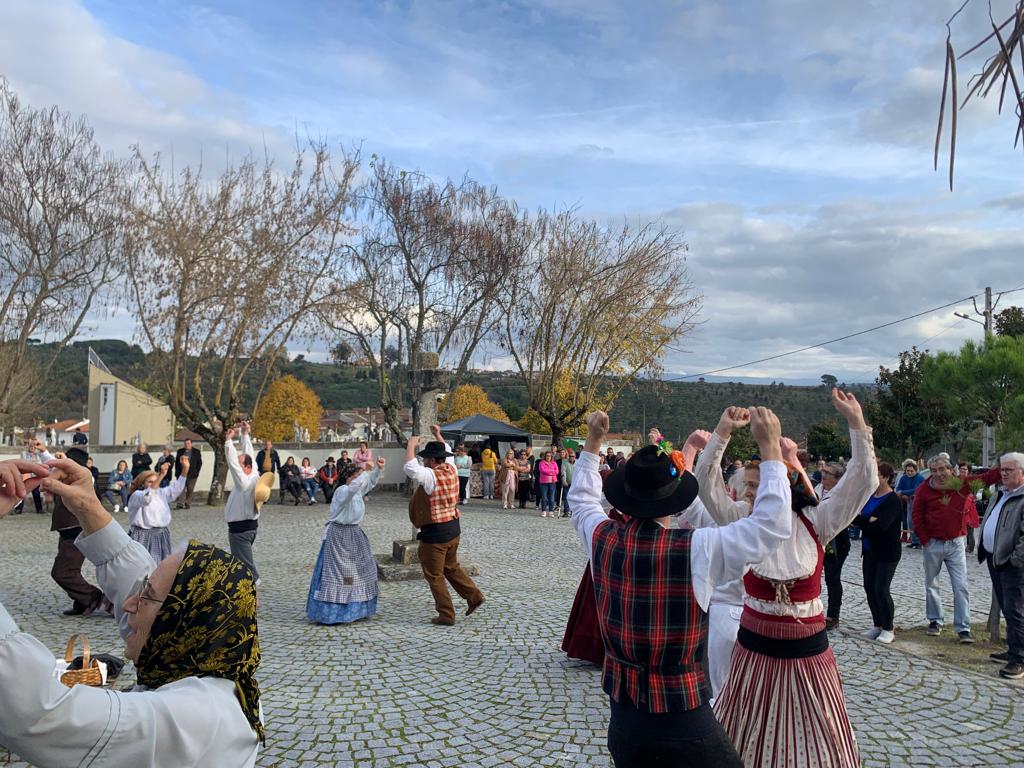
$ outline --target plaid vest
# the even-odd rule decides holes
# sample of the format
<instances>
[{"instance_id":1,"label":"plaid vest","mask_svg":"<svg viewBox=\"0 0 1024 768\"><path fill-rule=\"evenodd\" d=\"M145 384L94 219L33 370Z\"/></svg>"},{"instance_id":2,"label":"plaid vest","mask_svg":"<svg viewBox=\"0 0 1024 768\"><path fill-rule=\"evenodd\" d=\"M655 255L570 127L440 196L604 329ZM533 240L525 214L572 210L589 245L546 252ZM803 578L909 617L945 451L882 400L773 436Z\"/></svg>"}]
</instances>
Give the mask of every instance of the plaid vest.
<instances>
[{"instance_id":1,"label":"plaid vest","mask_svg":"<svg viewBox=\"0 0 1024 768\"><path fill-rule=\"evenodd\" d=\"M450 521L459 517L457 506L459 499L459 484L457 471L454 465L448 463L444 463L433 469L436 487L434 493L430 495L430 514L432 523L442 523Z\"/></svg>"},{"instance_id":2,"label":"plaid vest","mask_svg":"<svg viewBox=\"0 0 1024 768\"><path fill-rule=\"evenodd\" d=\"M612 520L598 525L593 535L592 569L598 618L604 642L603 690L614 700L653 713L695 709L708 701L711 693L703 665L706 654L708 618L694 597L690 564L690 546L694 530L664 529L658 523L633 518L622 524Z\"/></svg>"}]
</instances>

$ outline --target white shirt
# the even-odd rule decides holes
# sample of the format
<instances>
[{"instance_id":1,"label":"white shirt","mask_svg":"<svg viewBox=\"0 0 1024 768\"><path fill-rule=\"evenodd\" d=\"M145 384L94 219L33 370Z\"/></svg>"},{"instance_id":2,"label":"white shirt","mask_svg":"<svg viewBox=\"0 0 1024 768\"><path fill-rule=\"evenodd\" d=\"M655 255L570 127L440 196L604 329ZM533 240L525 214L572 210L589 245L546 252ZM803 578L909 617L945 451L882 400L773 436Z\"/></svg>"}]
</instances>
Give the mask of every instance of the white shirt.
<instances>
[{"instance_id":1,"label":"white shirt","mask_svg":"<svg viewBox=\"0 0 1024 768\"><path fill-rule=\"evenodd\" d=\"M129 521L129 525L144 529L165 528L170 525L172 517L170 505L184 490L187 476L183 474L166 487L150 488L143 488L134 492L129 499L127 507Z\"/></svg>"},{"instance_id":2,"label":"white shirt","mask_svg":"<svg viewBox=\"0 0 1024 768\"><path fill-rule=\"evenodd\" d=\"M738 607L743 606L744 588L742 577L747 569L746 568L736 577L715 585L712 594L711 603L728 605ZM698 497L680 516L696 529L719 527Z\"/></svg>"},{"instance_id":3,"label":"white shirt","mask_svg":"<svg viewBox=\"0 0 1024 768\"><path fill-rule=\"evenodd\" d=\"M332 497L329 522L344 525L360 524L365 515L364 497L376 486L381 474L381 469L377 467L369 473L363 471L347 484L337 488Z\"/></svg>"},{"instance_id":4,"label":"white shirt","mask_svg":"<svg viewBox=\"0 0 1024 768\"><path fill-rule=\"evenodd\" d=\"M232 441L225 441L225 454L231 476L234 484L229 494L224 510L224 517L226 522L236 522L259 518L259 512L256 508L254 498L254 490L260 476L256 468L252 444L248 434L243 432L240 439L240 443L243 453L253 458L253 470L251 474L245 474L239 463L237 451Z\"/></svg>"},{"instance_id":5,"label":"white shirt","mask_svg":"<svg viewBox=\"0 0 1024 768\"><path fill-rule=\"evenodd\" d=\"M1009 499L1024 492L1024 486L1021 486L1011 491L1001 487L1002 495L989 514L982 531L982 544L987 552L991 554L995 552L995 537L998 526L1000 514L1005 502Z\"/></svg>"},{"instance_id":6,"label":"white shirt","mask_svg":"<svg viewBox=\"0 0 1024 768\"><path fill-rule=\"evenodd\" d=\"M690 562L694 596L703 611L707 611L714 586L734 578L751 563L760 562L791 535L792 514L783 514L791 505L790 490L785 468L781 462L763 462L761 482L752 514L731 524L716 528L701 528L692 533ZM601 505L602 481L598 470L599 460L597 455L584 450L578 458L568 497L573 513L572 521L588 558L593 554L593 531L608 518Z\"/></svg>"},{"instance_id":7,"label":"white shirt","mask_svg":"<svg viewBox=\"0 0 1024 768\"><path fill-rule=\"evenodd\" d=\"M806 507L803 512L823 546L854 520L878 485L877 467L874 454L871 430L850 430L852 455L846 471L837 484L816 507ZM792 536L765 559L752 565L752 569L760 576L775 581L788 581L811 576L817 564L817 541L792 511ZM728 441L713 433L696 466L701 498L712 518L720 525L727 524L745 515L749 506L745 501L734 501L728 497L720 481L713 472L719 466ZM805 603L791 604L758 600L745 595L744 602L759 611L779 615L792 615L802 618L818 615L824 610L819 597Z\"/></svg>"},{"instance_id":8,"label":"white shirt","mask_svg":"<svg viewBox=\"0 0 1024 768\"><path fill-rule=\"evenodd\" d=\"M153 690L117 691L80 685L70 689L52 677L54 654L33 636L21 632L4 607L0 604L0 742L34 766L153 766L157 768L249 768L255 765L259 741L239 706L232 681L213 677L189 677ZM100 588L112 600L124 635L126 626L122 608L124 600L138 589L142 579L157 566L145 548L131 540L114 520L102 530L76 539L76 545L96 566Z\"/></svg>"},{"instance_id":9,"label":"white shirt","mask_svg":"<svg viewBox=\"0 0 1024 768\"><path fill-rule=\"evenodd\" d=\"M436 484L434 471L421 465L418 458L414 457L403 465L403 470L406 476L413 480L424 489L425 493L429 495L433 494L436 488ZM449 463L454 465L454 459L450 456L446 458L445 463ZM451 446L445 441L445 450L451 452Z\"/></svg>"}]
</instances>

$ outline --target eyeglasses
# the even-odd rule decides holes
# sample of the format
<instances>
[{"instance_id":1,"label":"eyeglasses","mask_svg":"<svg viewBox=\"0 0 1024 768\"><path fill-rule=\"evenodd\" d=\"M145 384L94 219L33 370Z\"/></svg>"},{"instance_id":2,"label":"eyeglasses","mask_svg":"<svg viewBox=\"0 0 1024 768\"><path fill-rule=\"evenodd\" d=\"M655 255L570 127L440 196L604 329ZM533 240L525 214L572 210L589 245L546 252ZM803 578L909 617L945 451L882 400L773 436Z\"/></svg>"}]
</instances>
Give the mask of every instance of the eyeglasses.
<instances>
[{"instance_id":1,"label":"eyeglasses","mask_svg":"<svg viewBox=\"0 0 1024 768\"><path fill-rule=\"evenodd\" d=\"M157 599L152 596L153 592L149 575L147 575L143 578L141 588L137 595L138 599L161 605L166 601L163 599Z\"/></svg>"}]
</instances>

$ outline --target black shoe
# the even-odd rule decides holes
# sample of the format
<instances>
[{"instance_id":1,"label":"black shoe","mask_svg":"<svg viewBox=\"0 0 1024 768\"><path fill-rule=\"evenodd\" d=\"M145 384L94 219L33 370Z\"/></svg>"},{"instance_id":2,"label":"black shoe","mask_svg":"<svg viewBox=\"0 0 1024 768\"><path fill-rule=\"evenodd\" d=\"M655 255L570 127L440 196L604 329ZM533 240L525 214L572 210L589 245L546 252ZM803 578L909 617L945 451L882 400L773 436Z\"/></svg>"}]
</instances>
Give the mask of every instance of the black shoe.
<instances>
[{"instance_id":1,"label":"black shoe","mask_svg":"<svg viewBox=\"0 0 1024 768\"><path fill-rule=\"evenodd\" d=\"M975 640L969 631L963 631L958 633L959 641L962 644L971 644L975 643Z\"/></svg>"},{"instance_id":2,"label":"black shoe","mask_svg":"<svg viewBox=\"0 0 1024 768\"><path fill-rule=\"evenodd\" d=\"M990 654L989 658L991 662L997 663L1001 663L1005 664L1009 663L1009 654L1007 650L1006 652L994 653Z\"/></svg>"},{"instance_id":3,"label":"black shoe","mask_svg":"<svg viewBox=\"0 0 1024 768\"><path fill-rule=\"evenodd\" d=\"M86 607L79 604L75 603L72 608L63 611L63 615L68 616L75 616L84 614L86 610Z\"/></svg>"},{"instance_id":4,"label":"black shoe","mask_svg":"<svg viewBox=\"0 0 1024 768\"><path fill-rule=\"evenodd\" d=\"M926 632L929 636L939 636L941 633L941 627L938 622L934 621L929 623L928 630L927 628Z\"/></svg>"},{"instance_id":5,"label":"black shoe","mask_svg":"<svg viewBox=\"0 0 1024 768\"><path fill-rule=\"evenodd\" d=\"M1014 663L1009 663L999 671L1000 676L1006 679L1010 679L1015 680L1024 678L1024 664L1013 662Z\"/></svg>"},{"instance_id":6,"label":"black shoe","mask_svg":"<svg viewBox=\"0 0 1024 768\"><path fill-rule=\"evenodd\" d=\"M185 509L190 509L191 507L190 503L188 503L186 502L184 506Z\"/></svg>"}]
</instances>

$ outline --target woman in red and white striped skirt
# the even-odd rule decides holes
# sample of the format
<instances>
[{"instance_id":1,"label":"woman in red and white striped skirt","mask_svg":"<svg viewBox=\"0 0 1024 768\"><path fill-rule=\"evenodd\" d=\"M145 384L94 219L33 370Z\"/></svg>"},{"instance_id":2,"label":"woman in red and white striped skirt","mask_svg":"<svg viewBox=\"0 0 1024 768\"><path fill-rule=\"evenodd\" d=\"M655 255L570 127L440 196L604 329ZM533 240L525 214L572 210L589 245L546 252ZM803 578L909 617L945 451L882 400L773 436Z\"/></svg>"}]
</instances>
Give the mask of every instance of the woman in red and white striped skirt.
<instances>
[{"instance_id":1,"label":"woman in red and white striped skirt","mask_svg":"<svg viewBox=\"0 0 1024 768\"><path fill-rule=\"evenodd\" d=\"M860 768L860 755L847 712L837 663L828 642L820 593L824 545L840 530L848 526L877 485L877 471L871 435L855 397L833 389L833 404L848 420L853 454L845 475L826 500L817 503L803 470L794 469L793 534L766 560L754 566L744 575L744 606L728 678L715 704L715 713L742 758L745 768ZM784 454L788 464L795 462L795 444L789 443L791 455ZM742 409L736 409L736 426L743 425Z\"/></svg>"}]
</instances>

